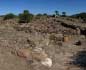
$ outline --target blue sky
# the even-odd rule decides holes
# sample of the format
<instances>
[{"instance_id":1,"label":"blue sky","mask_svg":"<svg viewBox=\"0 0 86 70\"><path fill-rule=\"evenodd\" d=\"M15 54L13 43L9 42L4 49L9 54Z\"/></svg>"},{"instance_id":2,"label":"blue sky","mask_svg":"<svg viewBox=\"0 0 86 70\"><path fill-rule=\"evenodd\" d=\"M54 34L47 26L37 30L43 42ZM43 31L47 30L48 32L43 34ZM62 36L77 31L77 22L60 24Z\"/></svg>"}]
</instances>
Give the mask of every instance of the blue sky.
<instances>
[{"instance_id":1,"label":"blue sky","mask_svg":"<svg viewBox=\"0 0 86 70\"><path fill-rule=\"evenodd\" d=\"M64 11L68 13L66 14L73 14L82 12L86 12L86 0L0 0L0 15L1 15L12 12L13 13L17 14L22 12L22 11L26 9L30 11L30 12L35 14L40 13L46 13L53 14L55 10L59 10L57 11L62 12Z\"/></svg>"}]
</instances>

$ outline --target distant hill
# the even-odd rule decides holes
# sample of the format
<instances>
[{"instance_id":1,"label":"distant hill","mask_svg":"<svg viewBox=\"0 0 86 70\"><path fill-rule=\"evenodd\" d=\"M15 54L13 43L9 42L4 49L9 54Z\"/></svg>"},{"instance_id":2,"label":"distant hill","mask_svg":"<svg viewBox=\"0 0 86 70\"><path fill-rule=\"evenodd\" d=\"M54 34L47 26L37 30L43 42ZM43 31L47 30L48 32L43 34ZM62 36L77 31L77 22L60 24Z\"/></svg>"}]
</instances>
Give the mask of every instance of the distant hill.
<instances>
[{"instance_id":1,"label":"distant hill","mask_svg":"<svg viewBox=\"0 0 86 70\"><path fill-rule=\"evenodd\" d=\"M84 13L75 14L70 17L76 18L80 18L83 19L84 22L86 22L86 12L82 12Z\"/></svg>"},{"instance_id":2,"label":"distant hill","mask_svg":"<svg viewBox=\"0 0 86 70\"><path fill-rule=\"evenodd\" d=\"M85 18L86 18L86 12L82 12L84 13L80 13L72 15L71 17L80 18L78 17Z\"/></svg>"}]
</instances>

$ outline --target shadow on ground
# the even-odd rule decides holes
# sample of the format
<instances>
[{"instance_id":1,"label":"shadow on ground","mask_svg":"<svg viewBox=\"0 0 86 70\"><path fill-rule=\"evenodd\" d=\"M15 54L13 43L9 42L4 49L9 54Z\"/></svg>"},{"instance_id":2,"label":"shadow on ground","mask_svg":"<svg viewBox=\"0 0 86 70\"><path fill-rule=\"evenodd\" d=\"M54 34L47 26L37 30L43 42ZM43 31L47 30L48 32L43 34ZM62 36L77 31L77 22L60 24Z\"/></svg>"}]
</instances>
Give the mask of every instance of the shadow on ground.
<instances>
[{"instance_id":1,"label":"shadow on ground","mask_svg":"<svg viewBox=\"0 0 86 70\"><path fill-rule=\"evenodd\" d=\"M80 51L75 55L73 57L73 61L70 63L77 66L81 68L81 70L86 70L86 51Z\"/></svg>"}]
</instances>

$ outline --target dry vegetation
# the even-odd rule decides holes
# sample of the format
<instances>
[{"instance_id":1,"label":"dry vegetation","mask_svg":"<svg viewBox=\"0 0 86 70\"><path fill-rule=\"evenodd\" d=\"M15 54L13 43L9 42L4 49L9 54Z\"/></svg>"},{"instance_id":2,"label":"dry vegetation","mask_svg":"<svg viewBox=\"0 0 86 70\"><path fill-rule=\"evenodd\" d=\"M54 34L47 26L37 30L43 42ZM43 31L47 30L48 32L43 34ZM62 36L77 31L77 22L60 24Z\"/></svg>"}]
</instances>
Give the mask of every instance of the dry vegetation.
<instances>
[{"instance_id":1,"label":"dry vegetation","mask_svg":"<svg viewBox=\"0 0 86 70\"><path fill-rule=\"evenodd\" d=\"M77 27L78 23L83 25L80 21L76 19L72 20L74 19L71 20L65 17L64 18L60 17L55 18L53 17L42 17L39 19L35 19L31 22L27 24L28 23L21 24L17 23L17 21L16 19L4 20L6 21L0 20L0 69L3 70L80 70L86 67L79 66L77 64L73 64L75 63L73 62L77 60L73 59L78 57L76 56L79 51L86 51L86 39L85 35L77 33L77 29L75 28L71 28L71 26L62 25L63 21L66 24L71 25L69 24L75 23L75 25L73 26ZM41 48L45 51L48 56L47 57L51 58L53 63L51 67L50 68L42 65L39 61L34 61L36 60L31 61L27 61L27 60L22 58L22 57L17 56L17 51L24 48L25 49L29 48L31 49L38 48L36 47ZM86 31L86 24L83 24L85 25L84 28ZM79 25L80 30L82 31L81 27ZM86 52L85 55L86 57ZM86 66L86 62L85 65Z\"/></svg>"}]
</instances>

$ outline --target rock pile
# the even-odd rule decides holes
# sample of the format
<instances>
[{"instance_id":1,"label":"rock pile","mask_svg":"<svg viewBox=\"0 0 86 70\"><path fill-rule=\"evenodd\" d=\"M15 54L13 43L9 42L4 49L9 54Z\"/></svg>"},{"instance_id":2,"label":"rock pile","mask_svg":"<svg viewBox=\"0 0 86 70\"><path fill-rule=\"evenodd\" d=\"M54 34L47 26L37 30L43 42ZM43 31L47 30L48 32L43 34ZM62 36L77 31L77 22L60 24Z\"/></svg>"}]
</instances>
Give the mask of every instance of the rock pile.
<instances>
[{"instance_id":1,"label":"rock pile","mask_svg":"<svg viewBox=\"0 0 86 70\"><path fill-rule=\"evenodd\" d=\"M20 57L21 57L28 61L34 61L35 60L39 62L43 65L49 67L53 66L52 65L52 61L51 58L49 58L47 54L44 52L46 51L44 51L40 48L36 48L32 50L33 49L26 48L28 49L20 49L17 51L17 55Z\"/></svg>"}]
</instances>

